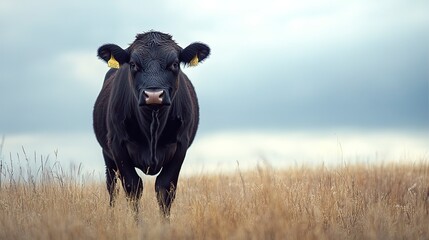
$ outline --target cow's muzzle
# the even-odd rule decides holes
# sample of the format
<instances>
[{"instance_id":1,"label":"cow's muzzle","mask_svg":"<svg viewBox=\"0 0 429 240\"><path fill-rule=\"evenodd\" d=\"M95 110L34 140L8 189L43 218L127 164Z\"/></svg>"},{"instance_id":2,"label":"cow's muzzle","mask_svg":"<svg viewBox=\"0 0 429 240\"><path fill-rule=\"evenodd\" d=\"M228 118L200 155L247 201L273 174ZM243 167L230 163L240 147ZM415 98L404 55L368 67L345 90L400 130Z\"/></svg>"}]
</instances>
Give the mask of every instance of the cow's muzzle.
<instances>
[{"instance_id":1,"label":"cow's muzzle","mask_svg":"<svg viewBox=\"0 0 429 240\"><path fill-rule=\"evenodd\" d=\"M145 106L149 105L150 106L154 106L159 105L157 106L167 105L171 105L171 101L168 93L166 90L158 89L143 89L140 94L139 99L139 106Z\"/></svg>"}]
</instances>

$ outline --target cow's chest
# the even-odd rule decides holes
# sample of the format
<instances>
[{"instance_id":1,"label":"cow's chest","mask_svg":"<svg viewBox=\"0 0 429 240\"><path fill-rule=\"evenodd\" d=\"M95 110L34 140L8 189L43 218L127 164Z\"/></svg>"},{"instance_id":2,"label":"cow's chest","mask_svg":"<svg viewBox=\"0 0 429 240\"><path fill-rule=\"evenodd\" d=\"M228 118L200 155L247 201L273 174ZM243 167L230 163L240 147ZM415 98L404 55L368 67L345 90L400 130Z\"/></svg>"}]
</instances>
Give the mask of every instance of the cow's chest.
<instances>
[{"instance_id":1,"label":"cow's chest","mask_svg":"<svg viewBox=\"0 0 429 240\"><path fill-rule=\"evenodd\" d=\"M144 172L152 175L158 173L159 171L164 165L172 160L176 152L177 148L177 143L162 144L158 144L155 148L151 148L150 143L144 142L134 142L130 141L126 143L126 147L130 158L134 166L140 169Z\"/></svg>"},{"instance_id":2,"label":"cow's chest","mask_svg":"<svg viewBox=\"0 0 429 240\"><path fill-rule=\"evenodd\" d=\"M155 132L151 132L151 125L141 126L135 121L125 121L125 126L128 137L128 140L126 144L126 148L134 166L149 174L157 174L163 165L169 162L174 157L177 147L179 137L180 129L182 125L182 120L178 119L171 119L161 128L160 128Z\"/></svg>"}]
</instances>

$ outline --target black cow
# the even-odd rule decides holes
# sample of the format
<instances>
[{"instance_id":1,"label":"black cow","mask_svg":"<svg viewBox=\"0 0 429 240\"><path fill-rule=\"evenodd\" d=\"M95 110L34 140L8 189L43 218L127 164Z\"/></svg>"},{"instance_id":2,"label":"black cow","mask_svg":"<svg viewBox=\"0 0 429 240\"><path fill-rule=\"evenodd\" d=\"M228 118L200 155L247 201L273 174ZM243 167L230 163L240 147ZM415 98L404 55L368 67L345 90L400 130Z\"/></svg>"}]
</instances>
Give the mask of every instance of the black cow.
<instances>
[{"instance_id":1,"label":"black cow","mask_svg":"<svg viewBox=\"0 0 429 240\"><path fill-rule=\"evenodd\" d=\"M93 124L96 137L102 148L106 167L106 176L107 188L110 195L110 205L113 206L115 201L117 176L121 179L122 184L128 198L133 204L134 208L138 212L138 201L142 195L143 184L135 169L139 168L146 174L152 175L159 174L156 179L155 189L162 214L168 218L171 206L174 199L179 173L187 151L193 141L199 123L199 108L196 94L193 86L188 78L180 69L180 63L193 66L207 58L210 53L210 48L202 43L193 43L183 49L177 45L170 35L159 32L151 31L136 36L135 41L125 50L115 44L108 44L101 46L98 50L98 56L109 64L112 68L107 73L100 93L95 103L93 114Z\"/></svg>"}]
</instances>

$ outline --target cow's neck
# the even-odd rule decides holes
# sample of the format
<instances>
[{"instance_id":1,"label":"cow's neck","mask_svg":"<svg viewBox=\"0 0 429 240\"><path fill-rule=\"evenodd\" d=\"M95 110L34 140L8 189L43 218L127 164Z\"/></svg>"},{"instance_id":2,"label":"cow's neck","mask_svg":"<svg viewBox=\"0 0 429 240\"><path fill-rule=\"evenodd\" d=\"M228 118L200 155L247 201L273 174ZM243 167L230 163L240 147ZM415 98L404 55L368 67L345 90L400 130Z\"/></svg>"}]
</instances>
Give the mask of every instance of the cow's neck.
<instances>
[{"instance_id":1,"label":"cow's neck","mask_svg":"<svg viewBox=\"0 0 429 240\"><path fill-rule=\"evenodd\" d=\"M153 163L157 162L156 158L156 154L158 145L158 140L159 140L164 129L167 121L169 109L167 108L163 108L158 110L152 110L146 109L140 112L138 119L141 132L148 145L150 152L150 158Z\"/></svg>"},{"instance_id":2,"label":"cow's neck","mask_svg":"<svg viewBox=\"0 0 429 240\"><path fill-rule=\"evenodd\" d=\"M159 111L153 111L152 110L150 119L151 119L150 123L149 132L149 138L151 158L153 160L156 155L158 143L159 138L162 131L160 131L162 126L160 126L161 124L160 120Z\"/></svg>"},{"instance_id":3,"label":"cow's neck","mask_svg":"<svg viewBox=\"0 0 429 240\"><path fill-rule=\"evenodd\" d=\"M155 138L159 138L164 128L167 121L168 111L167 109L162 109L156 110L146 109L142 111L141 110L138 117L137 118L140 129L143 134L148 141Z\"/></svg>"}]
</instances>

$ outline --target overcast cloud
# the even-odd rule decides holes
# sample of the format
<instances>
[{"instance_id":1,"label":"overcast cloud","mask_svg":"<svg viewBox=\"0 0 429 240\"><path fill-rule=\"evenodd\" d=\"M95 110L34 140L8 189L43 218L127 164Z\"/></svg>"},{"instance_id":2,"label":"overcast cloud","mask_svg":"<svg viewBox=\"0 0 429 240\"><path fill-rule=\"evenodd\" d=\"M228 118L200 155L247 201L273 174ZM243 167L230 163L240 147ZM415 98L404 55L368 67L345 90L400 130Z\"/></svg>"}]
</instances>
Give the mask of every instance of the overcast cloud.
<instances>
[{"instance_id":1,"label":"overcast cloud","mask_svg":"<svg viewBox=\"0 0 429 240\"><path fill-rule=\"evenodd\" d=\"M247 128L300 128L349 127L427 128L429 116L428 98L429 60L429 27L428 2L416 1L411 4L405 1L301 1L269 1L249 3L224 1L207 2L187 0L177 4L164 1L148 4L129 1L119 3L100 1L85 2L73 1L62 3L55 1L36 2L32 1L3 1L0 14L1 30L1 88L0 92L1 112L0 126L3 133L89 130L91 125L91 109L107 67L95 57L95 51L102 43L113 42L125 47L132 42L136 33L154 29L171 33L182 47L194 41L204 41L212 47L212 57L196 69L184 69L196 85L202 106L202 126L205 130L242 127Z\"/></svg>"},{"instance_id":2,"label":"overcast cloud","mask_svg":"<svg viewBox=\"0 0 429 240\"><path fill-rule=\"evenodd\" d=\"M206 1L186 0L178 2L166 1L98 1L2 0L0 5L0 133L9 136L31 134L92 134L92 106L100 89L107 65L96 57L96 49L104 43L115 43L125 48L133 41L136 34L153 29L170 33L182 48L195 41L205 42L212 48L212 54L207 61L195 68L182 69L195 84L201 107L200 132L202 136L221 131L226 132L233 130L269 131L342 129L387 130L429 132L429 1L368 1L315 0L293 1Z\"/></svg>"}]
</instances>

